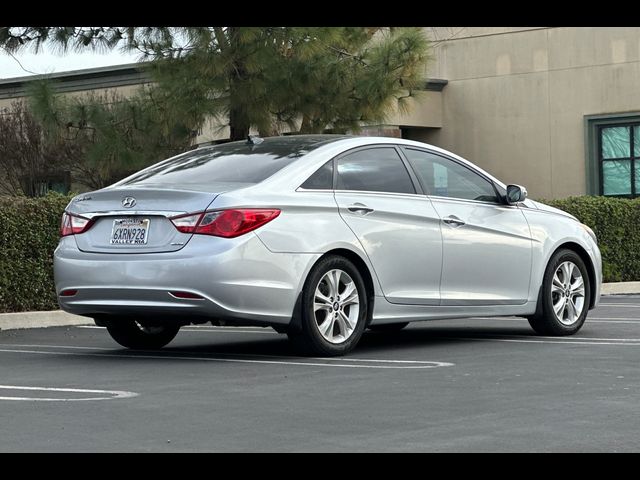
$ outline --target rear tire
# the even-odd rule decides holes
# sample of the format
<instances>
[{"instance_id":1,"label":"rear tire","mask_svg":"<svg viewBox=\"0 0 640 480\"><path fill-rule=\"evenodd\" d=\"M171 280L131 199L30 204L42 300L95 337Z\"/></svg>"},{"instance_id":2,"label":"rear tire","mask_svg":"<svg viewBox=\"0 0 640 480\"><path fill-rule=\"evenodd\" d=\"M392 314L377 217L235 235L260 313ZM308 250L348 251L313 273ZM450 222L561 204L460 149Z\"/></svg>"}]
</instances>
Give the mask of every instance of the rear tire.
<instances>
[{"instance_id":1,"label":"rear tire","mask_svg":"<svg viewBox=\"0 0 640 480\"><path fill-rule=\"evenodd\" d=\"M364 330L368 313L367 308L368 303L366 287L361 275L353 263L343 257L331 255L321 259L310 272L303 288L302 297L300 330L291 330L287 333L297 350L306 355L325 356L337 356L346 354L354 348L360 339Z\"/></svg>"},{"instance_id":2,"label":"rear tire","mask_svg":"<svg viewBox=\"0 0 640 480\"><path fill-rule=\"evenodd\" d=\"M370 325L368 328L373 331L388 332L396 332L401 330L408 326L410 322L405 322L403 323L396 323L376 325Z\"/></svg>"},{"instance_id":3,"label":"rear tire","mask_svg":"<svg viewBox=\"0 0 640 480\"><path fill-rule=\"evenodd\" d=\"M590 280L587 268L578 254L571 250L563 249L555 253L550 260L544 275L537 313L528 319L531 326L535 332L541 335L556 336L572 335L579 331L586 319L590 303Z\"/></svg>"},{"instance_id":4,"label":"rear tire","mask_svg":"<svg viewBox=\"0 0 640 480\"><path fill-rule=\"evenodd\" d=\"M179 331L181 325L169 323L153 323L128 319L119 319L106 322L106 328L113 339L118 343L126 348L140 350L150 350L159 349L163 347L173 340Z\"/></svg>"}]
</instances>

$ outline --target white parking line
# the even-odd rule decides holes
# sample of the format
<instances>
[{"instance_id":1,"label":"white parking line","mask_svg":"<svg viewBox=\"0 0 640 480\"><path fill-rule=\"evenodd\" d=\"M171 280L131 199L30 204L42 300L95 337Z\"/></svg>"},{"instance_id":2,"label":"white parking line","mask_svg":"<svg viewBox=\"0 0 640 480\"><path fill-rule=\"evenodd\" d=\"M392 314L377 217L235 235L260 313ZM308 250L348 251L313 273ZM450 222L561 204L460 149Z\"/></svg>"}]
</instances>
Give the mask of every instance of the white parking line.
<instances>
[{"instance_id":1,"label":"white parking line","mask_svg":"<svg viewBox=\"0 0 640 480\"><path fill-rule=\"evenodd\" d=\"M526 335L503 334L495 333L486 334L473 332L475 333L471 337L490 338L496 337L507 338L524 338L532 340L540 339L563 340L578 341L576 340L595 341L605 341L628 342L640 342L640 338L618 338L596 337L559 336Z\"/></svg>"},{"instance_id":2,"label":"white parking line","mask_svg":"<svg viewBox=\"0 0 640 480\"><path fill-rule=\"evenodd\" d=\"M624 346L640 346L640 342L636 343L613 342L593 341L592 342L586 341L570 341L558 340L554 341L538 340L511 339L497 338L469 337L444 337L438 337L443 338L457 340L489 341L490 342L503 342L526 343L553 344L563 344L586 345ZM551 338L557 338L556 336Z\"/></svg>"},{"instance_id":3,"label":"white parking line","mask_svg":"<svg viewBox=\"0 0 640 480\"><path fill-rule=\"evenodd\" d=\"M586 322L589 323L608 323L635 324L640 324L640 320L631 320L626 317L587 317ZM514 318L492 317L471 317L467 319L477 320L500 321L513 321L522 323L528 321L524 318Z\"/></svg>"},{"instance_id":4,"label":"white parking line","mask_svg":"<svg viewBox=\"0 0 640 480\"><path fill-rule=\"evenodd\" d=\"M0 396L0 400L19 401L36 401L55 402L60 401L67 402L88 401L107 400L112 399L131 398L139 395L138 393L126 391L115 391L107 390L85 389L64 388L46 387L18 386L8 385L0 385L0 391L5 390L34 391L61 392L72 393L104 394L108 396L77 398L33 397L23 396L25 397L11 396Z\"/></svg>"},{"instance_id":5,"label":"white parking line","mask_svg":"<svg viewBox=\"0 0 640 480\"><path fill-rule=\"evenodd\" d=\"M261 355L240 355L215 353L216 356L203 357L164 355L99 353L90 353L91 350L106 350L102 348L86 347L73 347L50 345L37 345L41 348L55 348L64 349L69 348L90 350L89 352L60 352L39 350L9 349L0 349L0 352L9 353L21 353L51 355L86 356L113 358L129 358L185 360L237 363L272 364L304 366L350 368L387 369L427 369L441 367L454 366L454 363L431 361L382 360L372 359L326 358L310 358L310 360L321 360L327 363L310 362L301 357L293 357L297 361L283 360L267 360L267 358L280 359L284 357ZM20 345L8 344L0 344L4 347L20 347ZM247 357L259 357L263 359L247 358ZM393 365L375 365L380 363ZM225 356L229 358L220 358Z\"/></svg>"},{"instance_id":6,"label":"white parking line","mask_svg":"<svg viewBox=\"0 0 640 480\"><path fill-rule=\"evenodd\" d=\"M612 303L600 303L597 308L610 307L619 307L636 308L640 308L640 304L632 304L620 303L616 304Z\"/></svg>"}]
</instances>

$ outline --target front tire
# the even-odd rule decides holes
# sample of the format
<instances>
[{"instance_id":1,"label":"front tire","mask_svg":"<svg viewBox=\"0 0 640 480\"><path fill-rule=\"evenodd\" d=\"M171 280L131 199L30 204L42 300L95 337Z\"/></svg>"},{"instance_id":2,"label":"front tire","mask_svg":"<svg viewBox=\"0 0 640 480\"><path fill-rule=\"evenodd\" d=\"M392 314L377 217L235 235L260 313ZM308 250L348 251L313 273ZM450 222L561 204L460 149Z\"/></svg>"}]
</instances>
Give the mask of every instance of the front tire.
<instances>
[{"instance_id":1,"label":"front tire","mask_svg":"<svg viewBox=\"0 0 640 480\"><path fill-rule=\"evenodd\" d=\"M555 253L550 260L544 275L539 308L536 315L528 319L531 326L535 332L541 335L556 336L572 335L579 331L586 319L590 303L590 280L586 266L578 254L571 250L563 249Z\"/></svg>"},{"instance_id":2,"label":"front tire","mask_svg":"<svg viewBox=\"0 0 640 480\"><path fill-rule=\"evenodd\" d=\"M360 273L353 263L343 257L333 255L322 258L311 270L303 288L302 296L301 331L289 331L288 335L298 350L305 354L321 356L337 356L346 354L354 348L360 339L364 330L367 317L367 293L365 284Z\"/></svg>"},{"instance_id":3,"label":"front tire","mask_svg":"<svg viewBox=\"0 0 640 480\"><path fill-rule=\"evenodd\" d=\"M106 322L106 327L110 335L115 341L126 348L140 350L152 350L159 349L165 346L174 339L180 329L180 325L169 323L153 323L128 319L119 319Z\"/></svg>"}]
</instances>

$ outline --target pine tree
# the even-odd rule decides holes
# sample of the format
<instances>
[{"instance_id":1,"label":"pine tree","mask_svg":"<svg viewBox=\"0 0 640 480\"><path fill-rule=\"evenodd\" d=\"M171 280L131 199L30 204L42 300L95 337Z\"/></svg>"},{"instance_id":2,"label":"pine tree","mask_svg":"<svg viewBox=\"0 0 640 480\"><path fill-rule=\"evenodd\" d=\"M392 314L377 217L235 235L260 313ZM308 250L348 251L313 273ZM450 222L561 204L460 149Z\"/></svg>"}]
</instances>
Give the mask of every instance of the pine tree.
<instances>
[{"instance_id":1,"label":"pine tree","mask_svg":"<svg viewBox=\"0 0 640 480\"><path fill-rule=\"evenodd\" d=\"M394 104L414 95L422 83L428 54L428 43L421 28L358 27L125 27L0 27L0 46L12 53L30 47L37 51L47 42L62 49L122 49L139 51L148 62L159 90L167 102L175 104L172 108L200 121L210 115L229 126L231 140L244 139L252 127L264 134L278 133L284 124L300 133L357 130L362 122L382 121Z\"/></svg>"}]
</instances>

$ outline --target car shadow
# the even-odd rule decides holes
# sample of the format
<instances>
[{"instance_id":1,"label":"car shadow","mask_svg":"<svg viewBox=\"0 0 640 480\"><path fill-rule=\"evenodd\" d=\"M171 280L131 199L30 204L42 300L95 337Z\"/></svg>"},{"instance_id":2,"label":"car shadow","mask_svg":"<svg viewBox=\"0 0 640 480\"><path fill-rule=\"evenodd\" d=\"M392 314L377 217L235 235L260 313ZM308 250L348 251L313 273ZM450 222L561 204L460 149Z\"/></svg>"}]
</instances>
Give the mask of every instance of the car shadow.
<instances>
[{"instance_id":1,"label":"car shadow","mask_svg":"<svg viewBox=\"0 0 640 480\"><path fill-rule=\"evenodd\" d=\"M511 336L528 337L535 337L535 333L528 328L493 327L463 326L458 327L442 326L413 326L397 332L377 332L367 330L363 335L358 345L348 356L356 356L363 353L371 354L383 353L411 348L421 347L425 348L463 344L473 342L479 339L507 337ZM268 338L234 339L225 338L218 340L214 343L199 337L198 343L186 343L183 337L178 344L170 345L155 353L164 354L170 356L183 355L187 356L224 355L296 357L306 356L297 351L285 335L274 335ZM144 356L145 352L135 352L128 350L119 350L118 353L127 352L133 355L138 353Z\"/></svg>"}]
</instances>

